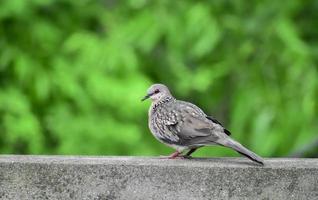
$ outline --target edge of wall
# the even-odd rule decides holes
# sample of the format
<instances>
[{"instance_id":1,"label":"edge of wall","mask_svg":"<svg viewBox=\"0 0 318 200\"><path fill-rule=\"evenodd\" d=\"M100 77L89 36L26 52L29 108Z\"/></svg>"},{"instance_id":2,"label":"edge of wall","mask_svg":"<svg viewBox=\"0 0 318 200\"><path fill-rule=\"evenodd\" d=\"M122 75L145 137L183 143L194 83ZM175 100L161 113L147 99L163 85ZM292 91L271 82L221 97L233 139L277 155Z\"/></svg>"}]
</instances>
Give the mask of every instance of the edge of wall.
<instances>
[{"instance_id":1,"label":"edge of wall","mask_svg":"<svg viewBox=\"0 0 318 200\"><path fill-rule=\"evenodd\" d=\"M260 166L244 158L197 158L186 160L179 159L175 160L170 160L151 157L82 156L36 156L0 155L0 199L111 199L241 199L318 199L318 159L305 159L277 158L265 159L265 166Z\"/></svg>"}]
</instances>

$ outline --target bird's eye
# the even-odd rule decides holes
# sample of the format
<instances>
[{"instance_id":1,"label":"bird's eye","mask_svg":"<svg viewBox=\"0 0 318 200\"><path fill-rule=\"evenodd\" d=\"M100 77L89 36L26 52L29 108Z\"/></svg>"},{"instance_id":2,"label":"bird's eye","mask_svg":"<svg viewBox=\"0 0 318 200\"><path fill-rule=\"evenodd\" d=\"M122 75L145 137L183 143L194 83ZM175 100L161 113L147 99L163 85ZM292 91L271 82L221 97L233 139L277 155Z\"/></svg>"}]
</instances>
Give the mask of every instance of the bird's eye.
<instances>
[{"instance_id":1,"label":"bird's eye","mask_svg":"<svg viewBox=\"0 0 318 200\"><path fill-rule=\"evenodd\" d=\"M160 92L159 89L157 89L153 92L155 93L159 93Z\"/></svg>"}]
</instances>

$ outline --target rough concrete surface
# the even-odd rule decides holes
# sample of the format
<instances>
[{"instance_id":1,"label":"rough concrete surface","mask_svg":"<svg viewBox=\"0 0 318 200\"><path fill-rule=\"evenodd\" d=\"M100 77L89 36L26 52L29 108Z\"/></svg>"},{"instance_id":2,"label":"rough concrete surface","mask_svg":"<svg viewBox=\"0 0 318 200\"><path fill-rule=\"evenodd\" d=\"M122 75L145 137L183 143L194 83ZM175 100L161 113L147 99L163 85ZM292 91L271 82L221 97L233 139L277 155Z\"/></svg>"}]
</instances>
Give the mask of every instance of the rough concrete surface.
<instances>
[{"instance_id":1,"label":"rough concrete surface","mask_svg":"<svg viewBox=\"0 0 318 200\"><path fill-rule=\"evenodd\" d=\"M166 200L171 199L175 200L180 199L274 199L318 199L318 159L265 159L265 166L259 166L243 158L199 158L187 160L173 160L145 157L105 157L63 156L24 156L2 155L0 159L0 199L16 199L21 200L28 199L59 199L63 200L72 199L93 199L98 200L129 199L162 199Z\"/></svg>"}]
</instances>

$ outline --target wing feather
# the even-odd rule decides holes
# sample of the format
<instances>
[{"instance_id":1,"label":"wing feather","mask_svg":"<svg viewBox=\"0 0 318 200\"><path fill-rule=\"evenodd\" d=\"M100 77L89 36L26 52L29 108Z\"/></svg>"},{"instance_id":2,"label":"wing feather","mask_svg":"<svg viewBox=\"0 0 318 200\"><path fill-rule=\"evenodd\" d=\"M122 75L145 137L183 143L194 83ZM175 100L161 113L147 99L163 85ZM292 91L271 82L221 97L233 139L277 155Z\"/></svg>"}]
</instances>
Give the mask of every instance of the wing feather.
<instances>
[{"instance_id":1,"label":"wing feather","mask_svg":"<svg viewBox=\"0 0 318 200\"><path fill-rule=\"evenodd\" d=\"M212 123L212 121L208 119L205 113L201 109L190 103L186 102L180 102L175 105L171 105L166 111L165 115L165 119L163 121L166 128L165 139L169 140L169 138L178 138L177 144L182 145L193 145L206 143L210 143L217 140L219 136L212 133L220 129L224 128L218 123Z\"/></svg>"}]
</instances>

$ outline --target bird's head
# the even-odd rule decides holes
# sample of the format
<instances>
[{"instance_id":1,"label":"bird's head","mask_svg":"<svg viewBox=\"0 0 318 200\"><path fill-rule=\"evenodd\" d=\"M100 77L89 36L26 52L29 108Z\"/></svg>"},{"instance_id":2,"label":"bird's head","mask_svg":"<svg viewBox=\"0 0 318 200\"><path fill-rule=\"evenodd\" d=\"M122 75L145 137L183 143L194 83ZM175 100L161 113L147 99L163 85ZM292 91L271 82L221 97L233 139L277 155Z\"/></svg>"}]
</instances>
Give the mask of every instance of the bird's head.
<instances>
[{"instance_id":1,"label":"bird's head","mask_svg":"<svg viewBox=\"0 0 318 200\"><path fill-rule=\"evenodd\" d=\"M152 84L154 85L150 86L145 97L141 100L143 101L149 98L154 102L156 102L168 96L171 96L171 94L167 86L166 86L162 84Z\"/></svg>"}]
</instances>

